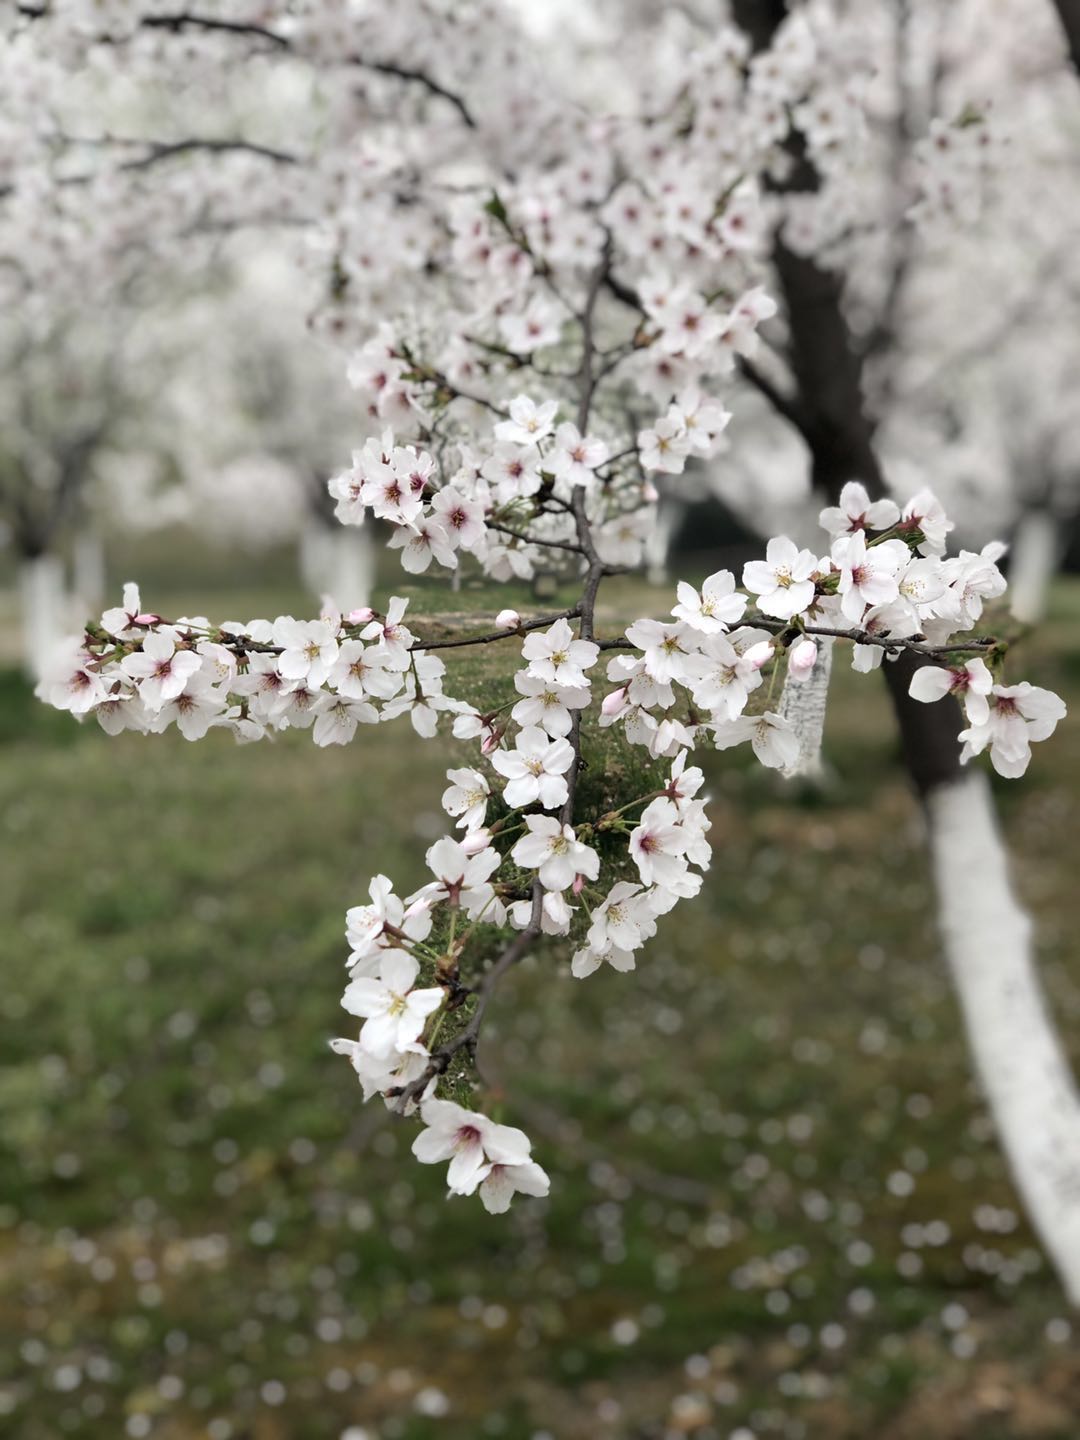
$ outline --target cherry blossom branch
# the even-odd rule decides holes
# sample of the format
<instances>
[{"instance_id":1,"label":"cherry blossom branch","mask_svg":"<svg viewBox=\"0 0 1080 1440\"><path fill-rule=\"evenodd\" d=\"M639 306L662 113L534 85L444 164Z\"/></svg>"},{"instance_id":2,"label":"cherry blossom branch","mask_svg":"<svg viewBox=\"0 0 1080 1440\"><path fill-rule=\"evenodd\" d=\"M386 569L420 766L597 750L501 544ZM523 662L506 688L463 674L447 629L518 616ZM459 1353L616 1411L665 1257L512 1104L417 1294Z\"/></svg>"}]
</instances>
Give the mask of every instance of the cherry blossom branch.
<instances>
[{"instance_id":1,"label":"cherry blossom branch","mask_svg":"<svg viewBox=\"0 0 1080 1440\"><path fill-rule=\"evenodd\" d=\"M178 34L189 27L209 31L217 31L267 40L277 47L286 50L291 48L288 38L264 26L254 22L233 21L188 11L181 11L168 14L142 16L139 23L143 29L164 29Z\"/></svg>"},{"instance_id":2,"label":"cherry blossom branch","mask_svg":"<svg viewBox=\"0 0 1080 1440\"><path fill-rule=\"evenodd\" d=\"M747 617L746 623L780 636L789 636L794 639L802 635L837 638L851 641L856 644L877 646L889 651L907 650L924 656L943 657L958 653L984 653L1000 647L1007 643L996 637L984 637L940 645L932 645L916 637L906 638L879 635L856 628L839 628L809 625L792 626L788 621L778 621L754 614ZM594 640L601 651L638 648L623 636Z\"/></svg>"},{"instance_id":3,"label":"cherry blossom branch","mask_svg":"<svg viewBox=\"0 0 1080 1440\"><path fill-rule=\"evenodd\" d=\"M397 1100L397 1109L403 1113L421 1096L432 1080L446 1072L454 1056L463 1049L475 1050L488 1005L502 977L526 955L542 931L543 888L538 879L533 881L531 914L528 924L510 943L495 962L485 973L474 993L476 1001L475 1010L462 1030L433 1051L423 1073L405 1086L389 1090L386 1097Z\"/></svg>"},{"instance_id":4,"label":"cherry blossom branch","mask_svg":"<svg viewBox=\"0 0 1080 1440\"><path fill-rule=\"evenodd\" d=\"M164 160L188 153L200 151L215 153L239 152L253 154L281 164L292 165L300 164L301 156L272 147L243 139L189 138L174 142L150 142L147 155L123 162L118 168L124 172L147 168Z\"/></svg>"},{"instance_id":5,"label":"cherry blossom branch","mask_svg":"<svg viewBox=\"0 0 1080 1440\"><path fill-rule=\"evenodd\" d=\"M577 618L581 612L581 605L522 621L516 625L476 636L462 637L445 640L416 640L406 648L411 652L425 652L433 650L457 648L490 643L500 640L514 637L533 630L546 628L559 620ZM206 634L213 634L216 643L238 655L250 653L280 655L286 647L274 643L253 640L249 637L218 633L212 630ZM179 626L192 633L201 627L191 626ZM158 623L169 624L173 623L158 617ZM92 638L97 639L95 632L88 631Z\"/></svg>"},{"instance_id":6,"label":"cherry blossom branch","mask_svg":"<svg viewBox=\"0 0 1080 1440\"><path fill-rule=\"evenodd\" d=\"M286 51L292 48L290 39L258 23L229 21L189 11L181 11L172 14L144 16L140 21L141 27L164 29L177 32L190 28L244 35L265 40ZM416 68L384 61L367 60L357 55L351 55L348 62L360 68L420 85L431 94L447 102L455 108L466 126L473 131L477 129L477 122L462 97L450 90L424 71Z\"/></svg>"},{"instance_id":7,"label":"cherry blossom branch","mask_svg":"<svg viewBox=\"0 0 1080 1440\"><path fill-rule=\"evenodd\" d=\"M474 1051L489 1002L503 975L525 955L542 932L543 887L538 877L533 881L531 917L527 926L508 946L484 976L477 991L476 1009L462 1031L433 1052L422 1074L399 1091L388 1092L403 1112L424 1093L431 1080L445 1073L453 1057L464 1048ZM593 635L596 596L606 568L597 552L587 514L585 490L579 486L574 489L571 505L579 544L561 546L585 555L589 562L580 603L561 617L550 617L476 639L447 642L447 646L474 643L486 643L552 622L555 618L578 618L580 639L591 640ZM579 375L580 396L577 417L578 429L584 432L587 426L597 379L594 368L595 351L593 325L595 307L610 261L610 239L590 282L580 320L582 331L582 359ZM562 825L573 825L578 776L582 766L581 739L581 710L574 710L568 739L574 755L567 774L567 797L559 814Z\"/></svg>"},{"instance_id":8,"label":"cherry blossom branch","mask_svg":"<svg viewBox=\"0 0 1080 1440\"><path fill-rule=\"evenodd\" d=\"M555 613L520 622L516 626L487 633L479 636L460 638L444 641L417 641L408 648L417 651L456 648L479 644L486 644L520 635L526 632L547 627L561 619L571 619L578 618L582 612L580 605Z\"/></svg>"},{"instance_id":9,"label":"cherry blossom branch","mask_svg":"<svg viewBox=\"0 0 1080 1440\"><path fill-rule=\"evenodd\" d=\"M385 62L366 61L356 56L352 56L352 63L369 70L421 85L432 94L446 101L456 109L466 126L473 131L477 129L477 123L467 105L461 97L440 84L424 71Z\"/></svg>"},{"instance_id":10,"label":"cherry blossom branch","mask_svg":"<svg viewBox=\"0 0 1080 1440\"><path fill-rule=\"evenodd\" d=\"M276 48L289 51L293 48L289 38L257 22L233 21L185 10L166 14L140 16L139 27L146 29L158 29L178 33L190 29L244 36L266 41ZM449 89L423 70L386 61L368 60L353 54L348 61L357 67L419 85L455 108L468 129L477 130L477 122L462 97ZM23 4L18 7L18 13L29 19L43 18L49 14L48 7Z\"/></svg>"},{"instance_id":11,"label":"cherry blossom branch","mask_svg":"<svg viewBox=\"0 0 1080 1440\"><path fill-rule=\"evenodd\" d=\"M560 549L580 554L585 554L582 545L572 542L531 536L523 532L500 523L489 521L488 528L540 547Z\"/></svg>"},{"instance_id":12,"label":"cherry blossom branch","mask_svg":"<svg viewBox=\"0 0 1080 1440\"><path fill-rule=\"evenodd\" d=\"M889 651L907 650L927 656L945 656L955 653L981 653L1000 647L1004 642L995 637L985 637L941 645L932 645L917 637L903 638L879 635L856 628L838 628L808 625L793 628L786 622L778 622L755 615L750 622L756 626L776 634L801 634L850 640L857 644L878 646Z\"/></svg>"}]
</instances>

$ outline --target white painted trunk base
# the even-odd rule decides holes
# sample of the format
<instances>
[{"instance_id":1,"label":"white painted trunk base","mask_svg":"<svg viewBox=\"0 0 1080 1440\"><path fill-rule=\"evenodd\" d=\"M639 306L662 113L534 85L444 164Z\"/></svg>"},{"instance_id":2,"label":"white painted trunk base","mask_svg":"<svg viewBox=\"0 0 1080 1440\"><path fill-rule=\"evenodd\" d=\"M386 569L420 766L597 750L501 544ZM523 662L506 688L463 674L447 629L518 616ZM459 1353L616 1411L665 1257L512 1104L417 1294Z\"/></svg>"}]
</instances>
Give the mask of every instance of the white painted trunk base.
<instances>
[{"instance_id":1,"label":"white painted trunk base","mask_svg":"<svg viewBox=\"0 0 1080 1440\"><path fill-rule=\"evenodd\" d=\"M930 793L927 803L931 850L945 954L957 990L976 1070L1026 1211L1072 1303L1080 1305L1080 1094L1048 1009L1034 962L1031 920L1014 896L987 779L978 772Z\"/></svg>"},{"instance_id":2,"label":"white painted trunk base","mask_svg":"<svg viewBox=\"0 0 1080 1440\"><path fill-rule=\"evenodd\" d=\"M106 599L106 564L105 547L101 536L86 525L75 538L72 549L72 592L73 606L81 611L83 618L97 617L101 614Z\"/></svg>"},{"instance_id":3,"label":"white painted trunk base","mask_svg":"<svg viewBox=\"0 0 1080 1440\"><path fill-rule=\"evenodd\" d=\"M1058 522L1048 510L1033 510L1025 513L1020 522L1013 540L1009 578L1009 591L1011 611L1015 618L1026 624L1034 624L1045 616L1050 583L1058 567L1061 551Z\"/></svg>"},{"instance_id":4,"label":"white painted trunk base","mask_svg":"<svg viewBox=\"0 0 1080 1440\"><path fill-rule=\"evenodd\" d=\"M685 502L676 497L665 496L657 503L653 516L653 524L645 539L643 548L648 583L656 585L666 584L670 577L670 557L675 538L688 508Z\"/></svg>"},{"instance_id":5,"label":"white painted trunk base","mask_svg":"<svg viewBox=\"0 0 1080 1440\"><path fill-rule=\"evenodd\" d=\"M18 581L22 663L25 671L35 681L39 680L52 652L72 629L66 592L63 561L58 556L47 554L19 560Z\"/></svg>"},{"instance_id":6,"label":"white painted trunk base","mask_svg":"<svg viewBox=\"0 0 1080 1440\"><path fill-rule=\"evenodd\" d=\"M795 763L781 772L788 778L803 777L818 781L823 775L822 745L833 656L834 637L817 637L818 657L810 675L804 682L796 682L786 675L778 713L791 724L799 741L799 756Z\"/></svg>"},{"instance_id":7,"label":"white painted trunk base","mask_svg":"<svg viewBox=\"0 0 1080 1440\"><path fill-rule=\"evenodd\" d=\"M303 583L320 601L328 597L343 613L366 606L370 603L375 581L376 554L370 531L367 527L326 526L316 523L303 530L300 540L299 566Z\"/></svg>"}]
</instances>

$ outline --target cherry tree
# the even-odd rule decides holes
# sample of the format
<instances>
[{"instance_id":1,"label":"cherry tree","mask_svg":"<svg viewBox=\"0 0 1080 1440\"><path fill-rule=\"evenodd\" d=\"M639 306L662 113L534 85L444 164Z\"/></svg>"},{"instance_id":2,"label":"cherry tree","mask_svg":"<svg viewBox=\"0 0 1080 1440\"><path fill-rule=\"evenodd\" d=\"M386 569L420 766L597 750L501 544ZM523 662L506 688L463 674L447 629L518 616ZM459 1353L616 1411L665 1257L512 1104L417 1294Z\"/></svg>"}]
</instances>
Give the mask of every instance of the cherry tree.
<instances>
[{"instance_id":1,"label":"cherry tree","mask_svg":"<svg viewBox=\"0 0 1080 1440\"><path fill-rule=\"evenodd\" d=\"M164 132L137 139L103 119L90 148L70 141L63 85L52 84L60 122L10 161L11 236L33 231L25 269L63 275L86 244L74 221L88 207L95 215L90 261L108 267L137 234L167 246L182 226L206 233L272 223L325 293L312 324L344 345L359 409L355 450L328 487L344 526L380 519L406 572L475 570L499 582L557 561L581 583L572 606L527 618L507 609L447 637L409 619L406 604L239 622L158 615L134 586L54 662L42 696L105 727L202 738L213 728L251 742L290 726L308 729L317 745L350 743L363 725L408 720L420 739L447 732L470 749L447 774L447 832L425 854L430 880L406 896L383 874L346 914L349 977L342 1003L363 1025L334 1045L354 1066L364 1093L422 1120L413 1153L494 1212L549 1186L525 1136L482 1115L473 1061L484 1018L503 977L536 945L560 941L582 983L604 963L626 973L670 910L699 892L711 858L698 748L744 747L758 764L792 775L814 766L820 749L829 667L847 644L855 670L885 674L930 823L947 945L980 1066L1021 1191L1071 1294L1080 1296L1080 1214L1070 1182L1080 1106L1034 978L1025 918L1014 904L979 765L1015 778L1065 713L1057 696L1005 673L1008 638L989 624L1004 587L998 545L948 554L951 523L929 487L892 499L864 392L867 347L857 341L853 316L890 328L893 287L873 283L895 241L895 106L875 88L874 58L893 35L892 7L733 5L733 25L687 9L594 45L571 29L542 47L506 5L418 3L393 10L295 3L193 9L81 2L26 6L12 46L46 80L89 52L97 81L123 73L126 86L181 96ZM605 578L640 564L663 478L716 455L737 405L741 374L803 438L825 506L816 542L776 534L739 576L721 571L668 597L667 613L605 632L596 605ZM952 224L959 195L976 194L995 151L985 119L960 109L934 121L922 147L913 205L920 224ZM482 697L455 693L454 652L481 644L517 654L514 677ZM282 98L272 117L244 107L254 87ZM1012 996L1014 1033L1001 1032L1004 997ZM782 347L791 388L770 369ZM183 107L209 85L215 105Z\"/></svg>"},{"instance_id":2,"label":"cherry tree","mask_svg":"<svg viewBox=\"0 0 1080 1440\"><path fill-rule=\"evenodd\" d=\"M13 318L0 339L2 439L0 443L0 515L14 559L20 612L22 657L28 672L34 675L43 656L88 610L103 603L104 589L98 529L91 521L102 457L131 409L132 401L121 365L117 363L118 331L115 323L87 324L86 318L61 309Z\"/></svg>"}]
</instances>

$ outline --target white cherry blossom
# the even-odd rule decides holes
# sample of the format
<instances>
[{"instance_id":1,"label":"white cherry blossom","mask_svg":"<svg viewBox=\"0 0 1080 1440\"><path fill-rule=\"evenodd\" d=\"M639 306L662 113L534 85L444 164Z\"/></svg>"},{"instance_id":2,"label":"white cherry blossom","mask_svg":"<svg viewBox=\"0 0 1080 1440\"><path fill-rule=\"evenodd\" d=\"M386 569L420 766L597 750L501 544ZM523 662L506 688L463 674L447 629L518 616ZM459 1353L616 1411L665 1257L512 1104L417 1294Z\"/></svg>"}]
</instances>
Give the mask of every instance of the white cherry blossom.
<instances>
[{"instance_id":1,"label":"white cherry blossom","mask_svg":"<svg viewBox=\"0 0 1080 1440\"><path fill-rule=\"evenodd\" d=\"M575 760L573 748L565 738L554 738L538 727L528 727L517 734L514 750L494 750L490 757L492 765L508 782L503 793L507 805L515 809L538 802L546 809L552 809L563 804L569 794L565 775Z\"/></svg>"},{"instance_id":2,"label":"white cherry blossom","mask_svg":"<svg viewBox=\"0 0 1080 1440\"><path fill-rule=\"evenodd\" d=\"M121 663L121 668L128 677L136 682L140 698L149 710L157 711L165 702L175 699L185 688L189 680L201 668L202 660L191 649L178 649L176 637L163 629L146 634L140 651L127 656Z\"/></svg>"},{"instance_id":3,"label":"white cherry blossom","mask_svg":"<svg viewBox=\"0 0 1080 1440\"><path fill-rule=\"evenodd\" d=\"M762 614L788 620L807 609L813 602L815 591L813 576L818 569L819 561L810 550L798 548L789 538L781 536L768 540L765 561L750 561L744 566L742 584L757 596L757 606Z\"/></svg>"},{"instance_id":4,"label":"white cherry blossom","mask_svg":"<svg viewBox=\"0 0 1080 1440\"><path fill-rule=\"evenodd\" d=\"M834 542L833 557L841 572L837 588L841 598L841 613L849 620L858 623L867 607L886 605L898 598L900 577L909 561L910 553L906 544L899 540L888 540L868 546L863 531L857 531Z\"/></svg>"},{"instance_id":5,"label":"white cherry blossom","mask_svg":"<svg viewBox=\"0 0 1080 1440\"><path fill-rule=\"evenodd\" d=\"M521 727L540 727L553 737L565 737L570 733L572 726L572 711L584 709L590 702L590 689L586 686L564 686L537 678L525 671L518 671L514 677L514 688L524 697L512 707L511 716Z\"/></svg>"},{"instance_id":6,"label":"white cherry blossom","mask_svg":"<svg viewBox=\"0 0 1080 1440\"><path fill-rule=\"evenodd\" d=\"M534 678L561 686L575 688L587 687L588 683L585 671L595 664L599 651L595 643L575 637L568 621L561 618L545 631L534 631L527 636L522 647L522 656L527 662L527 672Z\"/></svg>"},{"instance_id":7,"label":"white cherry blossom","mask_svg":"<svg viewBox=\"0 0 1080 1440\"><path fill-rule=\"evenodd\" d=\"M673 608L672 614L694 629L707 633L721 633L741 619L746 609L747 598L735 590L735 578L729 571L721 570L709 576L702 584L700 592L686 582L679 581L676 587L678 602Z\"/></svg>"},{"instance_id":8,"label":"white cherry blossom","mask_svg":"<svg viewBox=\"0 0 1080 1440\"><path fill-rule=\"evenodd\" d=\"M467 1110L455 1102L439 1099L429 1099L422 1104L420 1111L425 1128L415 1139L411 1152L425 1165L449 1161L447 1184L452 1194L471 1195L489 1174L491 1165L524 1166L531 1163L531 1145L526 1135L516 1128L497 1124L478 1112ZM496 1202L501 1188L498 1180L494 1186Z\"/></svg>"},{"instance_id":9,"label":"white cherry blossom","mask_svg":"<svg viewBox=\"0 0 1080 1440\"><path fill-rule=\"evenodd\" d=\"M554 428L554 421L558 406L555 400L545 401L538 405L529 397L520 394L512 400L509 407L510 419L496 423L494 434L499 441L520 445L533 445L550 435Z\"/></svg>"},{"instance_id":10,"label":"white cherry blossom","mask_svg":"<svg viewBox=\"0 0 1080 1440\"><path fill-rule=\"evenodd\" d=\"M985 725L989 717L989 696L993 688L993 675L981 658L976 658L953 667L940 667L925 665L916 670L909 683L909 692L913 698L926 703L934 702L949 694L957 695L963 703L969 722L974 726Z\"/></svg>"},{"instance_id":11,"label":"white cherry blossom","mask_svg":"<svg viewBox=\"0 0 1080 1440\"><path fill-rule=\"evenodd\" d=\"M643 884L666 886L679 879L686 869L685 853L687 844L687 836L680 823L681 819L678 809L671 800L662 797L652 801L641 814L638 825L631 834L629 843L630 853L637 866Z\"/></svg>"},{"instance_id":12,"label":"white cherry blossom","mask_svg":"<svg viewBox=\"0 0 1080 1440\"><path fill-rule=\"evenodd\" d=\"M579 875L591 880L599 878L600 861L596 851L577 840L573 827L562 823L553 816L526 816L527 833L516 842L511 853L515 862L524 868L537 869L541 883L546 890L564 890L575 882Z\"/></svg>"},{"instance_id":13,"label":"white cherry blossom","mask_svg":"<svg viewBox=\"0 0 1080 1440\"><path fill-rule=\"evenodd\" d=\"M715 748L722 750L749 740L757 759L768 768L787 768L795 764L799 754L799 741L789 721L774 712L766 711L759 715L743 716L716 725L713 730Z\"/></svg>"},{"instance_id":14,"label":"white cherry blossom","mask_svg":"<svg viewBox=\"0 0 1080 1440\"><path fill-rule=\"evenodd\" d=\"M447 770L447 778L452 783L443 794L442 804L447 813L457 818L457 826L471 832L483 826L490 794L488 782L482 772L469 768L460 768Z\"/></svg>"},{"instance_id":15,"label":"white cherry blossom","mask_svg":"<svg viewBox=\"0 0 1080 1440\"><path fill-rule=\"evenodd\" d=\"M361 1029L359 1043L361 1048L379 1060L406 1050L419 1039L428 1017L443 1004L444 993L441 987L413 988L421 970L416 960L402 950L383 951L378 977L363 976L351 979L342 996L342 1006L350 1013L364 1018L366 1022Z\"/></svg>"},{"instance_id":16,"label":"white cherry blossom","mask_svg":"<svg viewBox=\"0 0 1080 1440\"><path fill-rule=\"evenodd\" d=\"M404 902L394 893L392 882L386 875L378 874L369 884L370 905L350 907L346 913L346 938L351 948L347 964L354 973L373 973L378 969L378 952L385 938L392 948L397 948L401 940L392 933L397 932L407 940L424 940L430 932L432 922L430 910L423 905L407 912Z\"/></svg>"},{"instance_id":17,"label":"white cherry blossom","mask_svg":"<svg viewBox=\"0 0 1080 1440\"><path fill-rule=\"evenodd\" d=\"M865 486L856 480L843 485L837 506L824 508L820 514L820 523L833 539L859 530L884 531L896 525L900 518L900 508L893 500L886 498L872 500Z\"/></svg>"},{"instance_id":18,"label":"white cherry blossom","mask_svg":"<svg viewBox=\"0 0 1080 1440\"><path fill-rule=\"evenodd\" d=\"M544 467L569 486L591 486L594 482L594 472L607 461L610 453L608 445L602 440L588 436L582 436L576 425L570 422L564 422L558 426L555 435L555 445L545 460Z\"/></svg>"},{"instance_id":19,"label":"white cherry blossom","mask_svg":"<svg viewBox=\"0 0 1080 1440\"><path fill-rule=\"evenodd\" d=\"M315 687L321 686L327 679L338 657L338 644L335 627L326 620L299 621L289 617L279 617L274 626L274 641L283 648L278 658L278 671L287 680L305 680Z\"/></svg>"}]
</instances>

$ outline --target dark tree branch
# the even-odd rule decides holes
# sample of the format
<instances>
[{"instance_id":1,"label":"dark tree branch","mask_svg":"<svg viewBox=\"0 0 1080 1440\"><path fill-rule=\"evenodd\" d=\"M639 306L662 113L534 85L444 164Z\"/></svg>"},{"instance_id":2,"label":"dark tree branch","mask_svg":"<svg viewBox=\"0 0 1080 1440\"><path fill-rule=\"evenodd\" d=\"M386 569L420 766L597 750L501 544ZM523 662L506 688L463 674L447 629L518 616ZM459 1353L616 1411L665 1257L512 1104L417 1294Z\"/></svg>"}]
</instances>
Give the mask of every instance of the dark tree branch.
<instances>
[{"instance_id":1,"label":"dark tree branch","mask_svg":"<svg viewBox=\"0 0 1080 1440\"><path fill-rule=\"evenodd\" d=\"M421 1075L403 1087L387 1092L388 1096L397 1100L397 1109L404 1114L410 1104L421 1097L431 1080L445 1073L455 1055L465 1047L474 1052L488 1005L503 975L524 957L542 932L542 916L543 888L538 879L533 881L531 914L529 924L515 937L485 974L475 992L476 1005L473 1013L461 1031L432 1052L428 1063Z\"/></svg>"},{"instance_id":2,"label":"dark tree branch","mask_svg":"<svg viewBox=\"0 0 1080 1440\"><path fill-rule=\"evenodd\" d=\"M1080 73L1080 0L1055 0L1056 6L1065 36L1071 64Z\"/></svg>"},{"instance_id":3,"label":"dark tree branch","mask_svg":"<svg viewBox=\"0 0 1080 1440\"><path fill-rule=\"evenodd\" d=\"M807 418L797 396L788 396L748 358L741 355L738 359L738 369L743 378L762 394L777 414L797 430L809 446L811 441Z\"/></svg>"},{"instance_id":4,"label":"dark tree branch","mask_svg":"<svg viewBox=\"0 0 1080 1440\"><path fill-rule=\"evenodd\" d=\"M143 16L140 21L141 28L150 29L163 29L176 33L192 28L208 31L217 31L266 40L276 47L283 49L290 49L289 40L266 27L256 23L231 21L188 11L180 11L169 14Z\"/></svg>"},{"instance_id":5,"label":"dark tree branch","mask_svg":"<svg viewBox=\"0 0 1080 1440\"><path fill-rule=\"evenodd\" d=\"M584 553L580 545L572 542L560 541L532 536L526 533L499 523L488 521L488 528L518 539L526 543L542 547L560 549L580 554Z\"/></svg>"},{"instance_id":6,"label":"dark tree branch","mask_svg":"<svg viewBox=\"0 0 1080 1440\"><path fill-rule=\"evenodd\" d=\"M253 154L281 164L294 165L299 163L300 157L292 153L242 139L190 138L173 142L149 142L147 154L122 163L118 168L124 171L139 170L184 154L201 151L213 153L241 152Z\"/></svg>"},{"instance_id":7,"label":"dark tree branch","mask_svg":"<svg viewBox=\"0 0 1080 1440\"><path fill-rule=\"evenodd\" d=\"M162 30L177 33L192 29L208 32L216 32L266 41L273 47L283 50L292 50L290 39L263 25L253 22L232 21L188 10L180 10L172 13L141 16L138 23L141 28ZM368 60L355 55L348 58L350 63L360 68L416 84L454 107L467 127L474 130L479 127L464 99L423 71L416 68L387 61ZM29 19L38 19L49 16L48 6L23 3L18 5L18 13Z\"/></svg>"},{"instance_id":8,"label":"dark tree branch","mask_svg":"<svg viewBox=\"0 0 1080 1440\"><path fill-rule=\"evenodd\" d=\"M477 123L462 97L447 89L425 72L412 68L386 62L367 61L354 56L351 62L362 68L420 85L434 95L446 101L456 109L466 126L474 131L478 128Z\"/></svg>"}]
</instances>

